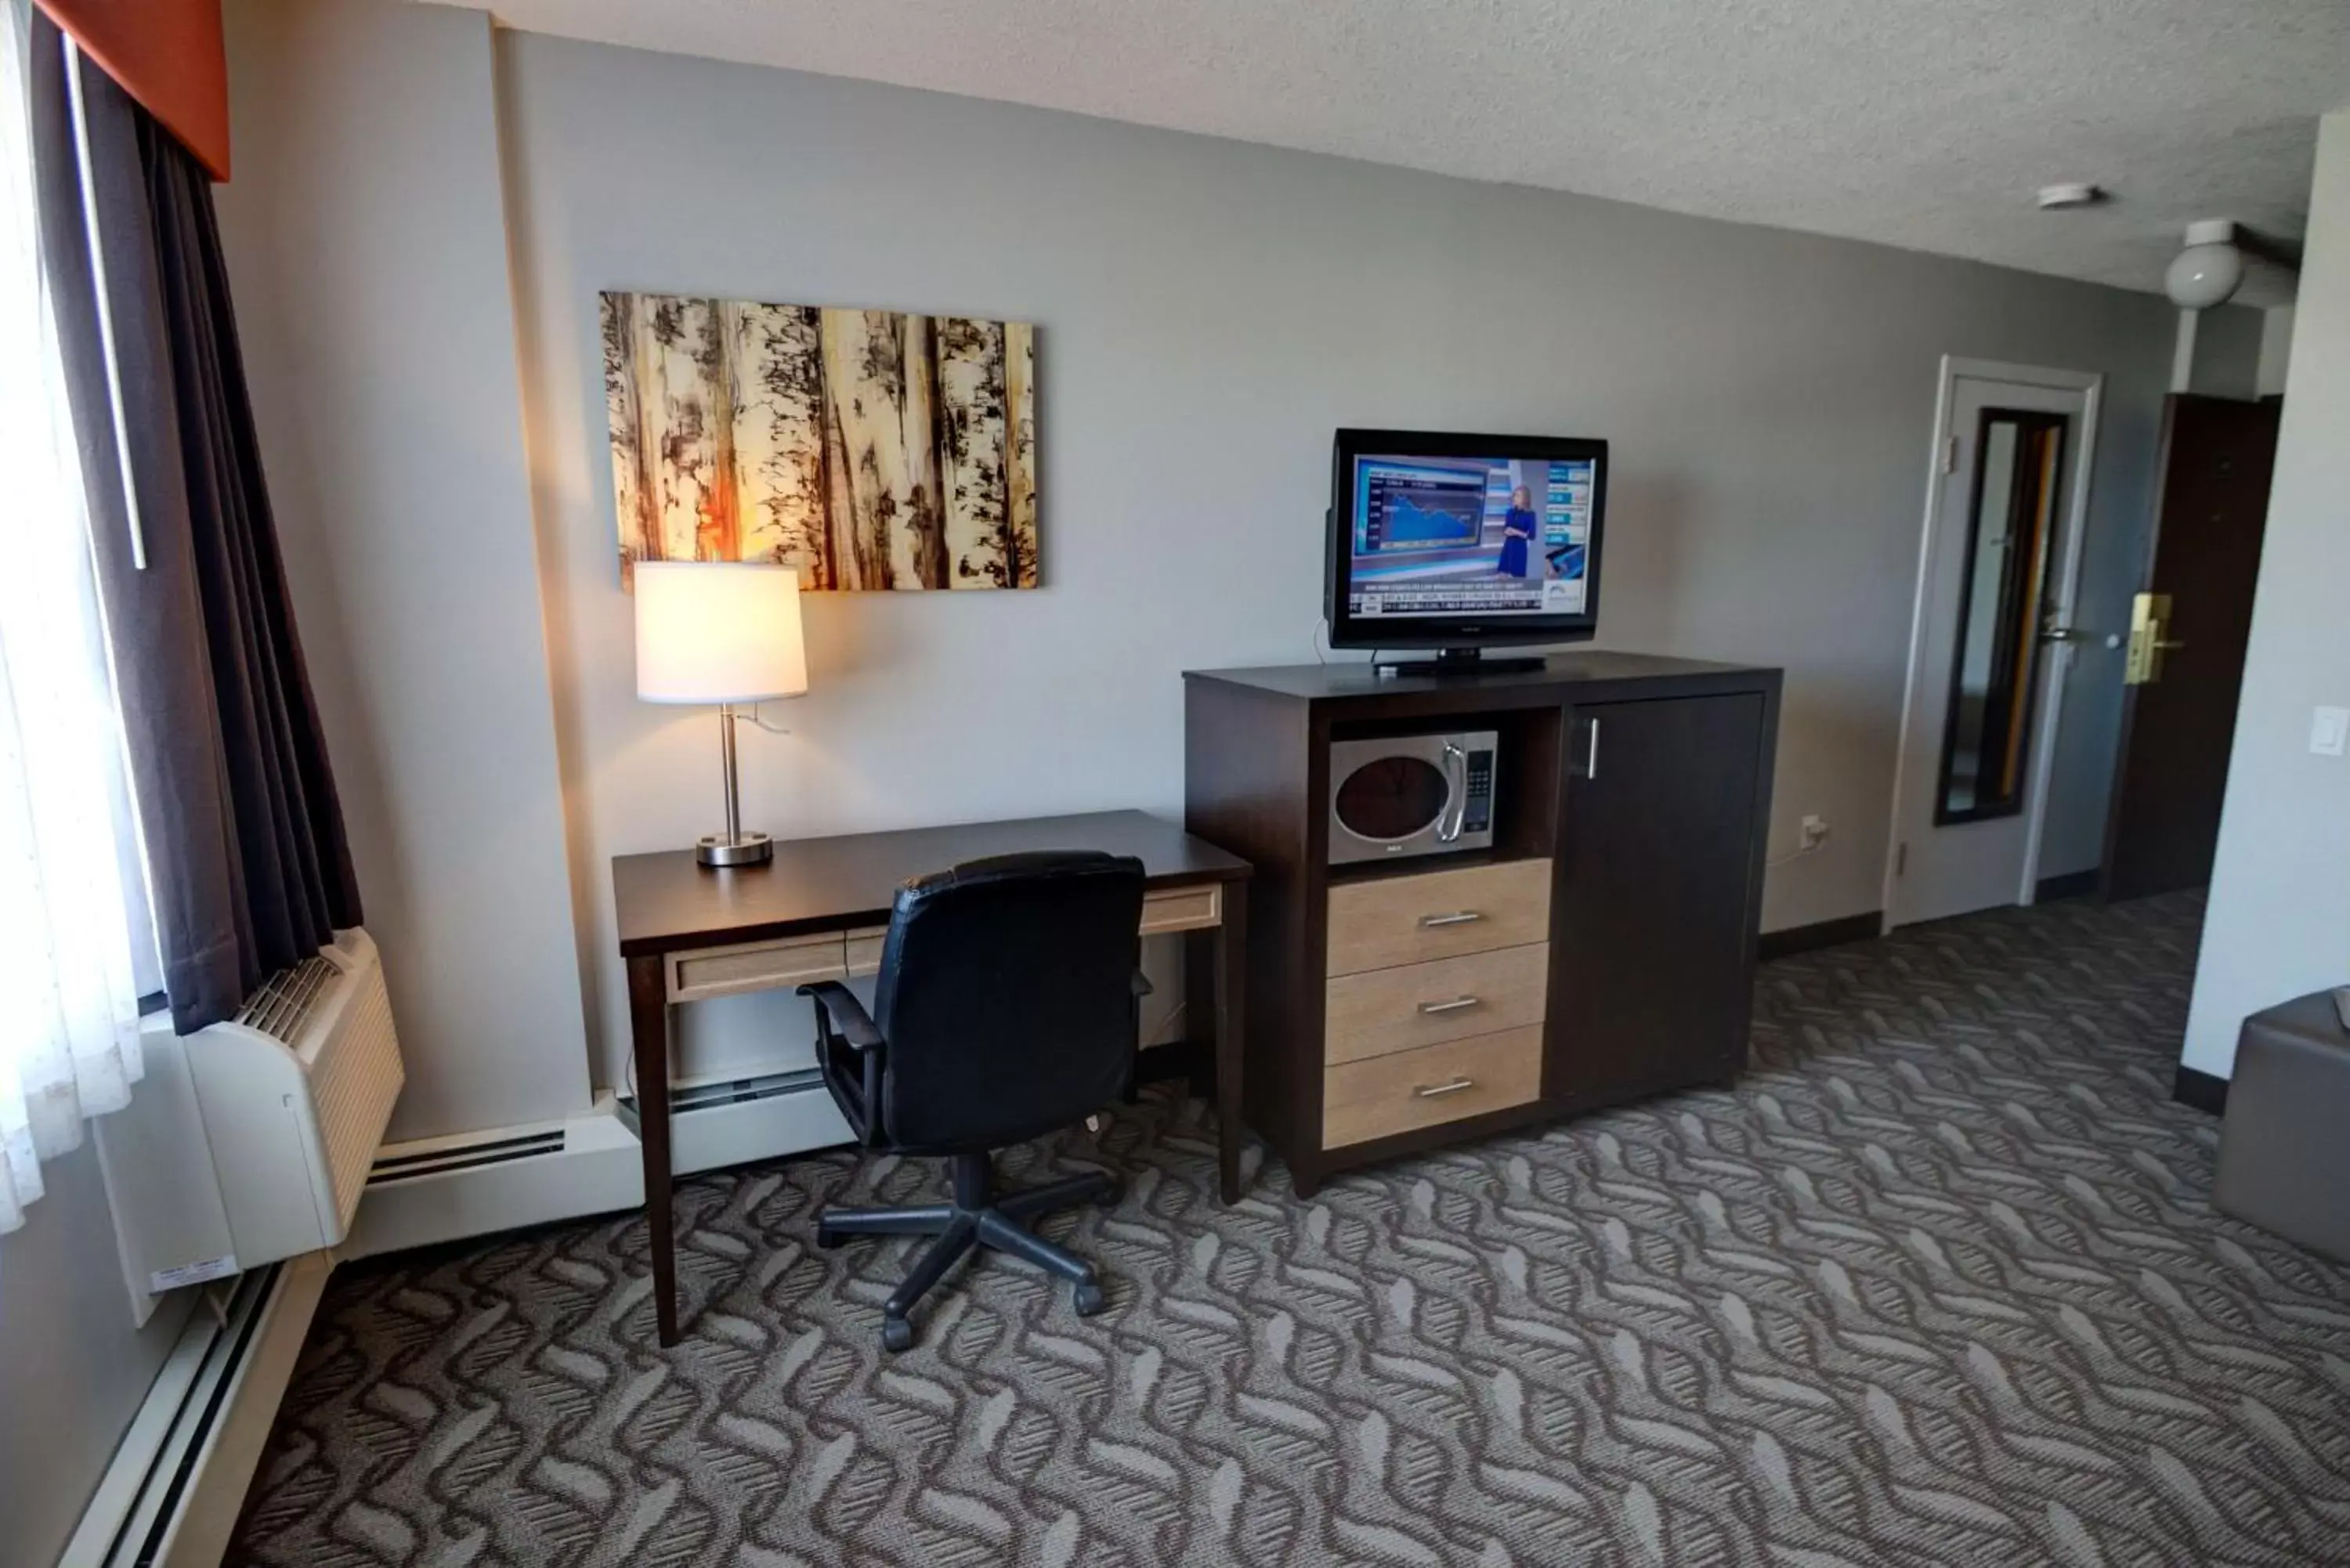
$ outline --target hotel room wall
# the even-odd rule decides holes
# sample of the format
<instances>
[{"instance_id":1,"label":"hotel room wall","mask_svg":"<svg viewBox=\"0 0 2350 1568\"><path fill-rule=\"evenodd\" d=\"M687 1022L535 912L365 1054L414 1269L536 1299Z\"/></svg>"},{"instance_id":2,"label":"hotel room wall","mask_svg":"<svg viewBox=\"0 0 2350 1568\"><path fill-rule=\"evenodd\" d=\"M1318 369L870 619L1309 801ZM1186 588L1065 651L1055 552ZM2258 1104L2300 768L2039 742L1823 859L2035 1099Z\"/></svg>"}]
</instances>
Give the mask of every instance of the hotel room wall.
<instances>
[{"instance_id":1,"label":"hotel room wall","mask_svg":"<svg viewBox=\"0 0 2350 1568\"><path fill-rule=\"evenodd\" d=\"M381 773L384 835L520 833L532 869L479 909L441 901L436 940L581 972L595 1079L620 1082L626 1028L609 916L608 857L684 843L719 816L714 720L633 699L629 604L618 584L595 302L609 287L968 313L1039 322L1043 587L1028 594L818 596L807 602L813 692L767 712L792 733L744 735L745 819L785 836L1123 805L1180 811L1180 669L1315 658L1330 430L1347 423L1605 435L1616 451L1601 645L1783 663L1789 670L1773 847L1784 852L1808 812L1835 826L1827 849L1771 873L1765 926L1801 925L1876 908L1939 355L2103 370L2109 378L2082 620L2120 627L2138 556L2173 317L2161 298L1878 247L920 92L479 28L477 16L360 0L317 0L349 26L463 38L463 62L397 49L324 63L416 106L456 91L463 113L357 114L307 88L284 139L329 137L249 201L275 212L277 270L317 273L280 292L263 444L273 463L346 428L358 484L287 545L337 564L297 583L306 636L354 690L440 668L409 621L484 639L472 675L515 714L551 700L553 740L518 718L513 744L473 724L470 688L442 721L421 694L337 751L346 769ZM523 415L516 433L503 292L477 263L463 287L469 331L379 332L369 291L411 284L331 249L323 268L293 244L326 222L395 224L473 254L508 245ZM2095 863L2112 749L2118 657L2092 648L2075 672L2050 830L2050 874ZM433 1044L418 1066L411 1135L481 1123L469 1108L580 1052L578 1008L542 1007L543 1041ZM696 1077L805 1060L803 1005L768 996L695 1011L681 1067ZM447 803L444 823L398 819L392 791L435 788L366 751L421 752L437 732L446 765L494 771L505 809ZM463 600L433 610L432 557L345 543L398 516L474 539ZM385 504L456 461L494 462L499 477L453 503ZM393 388L459 400L470 421L369 419ZM399 613L348 615L320 581L357 596L365 578L397 597ZM502 137L481 123L473 63L494 56ZM421 885L469 888L461 861L428 855L408 872ZM328 176L368 189L365 211L333 208ZM568 889L545 875L547 835L564 836ZM540 1097L552 1115L586 1092L578 1074ZM504 226L471 193L499 175ZM536 528L535 595L514 570ZM503 478L528 452L530 505ZM537 923L518 935L506 917L526 898ZM282 0L237 0L277 20Z\"/></svg>"},{"instance_id":2,"label":"hotel room wall","mask_svg":"<svg viewBox=\"0 0 2350 1568\"><path fill-rule=\"evenodd\" d=\"M2342 610L2350 578L2350 108L2323 120L2298 299L2289 320L2292 336L2274 472L2211 888L2182 1058L2185 1067L2218 1077L2231 1077L2240 1026L2249 1013L2350 980L2350 761L2311 753L2312 709L2350 704L2350 620Z\"/></svg>"},{"instance_id":3,"label":"hotel room wall","mask_svg":"<svg viewBox=\"0 0 2350 1568\"><path fill-rule=\"evenodd\" d=\"M496 144L491 22L482 12L365 0L239 0L226 8L237 175L215 192L261 443L299 626L352 841L368 925L380 944L409 1075L390 1130L397 1140L552 1119L588 1106L579 973L537 576Z\"/></svg>"},{"instance_id":4,"label":"hotel room wall","mask_svg":"<svg viewBox=\"0 0 2350 1568\"><path fill-rule=\"evenodd\" d=\"M135 1324L95 1139L86 1137L82 1147L42 1165L46 1194L27 1210L24 1228L0 1240L0 1563L53 1563L74 1531L130 1422L198 1303L192 1288L166 1295L147 1324Z\"/></svg>"},{"instance_id":5,"label":"hotel room wall","mask_svg":"<svg viewBox=\"0 0 2350 1568\"><path fill-rule=\"evenodd\" d=\"M752 736L743 758L748 816L779 833L828 832L1127 804L1180 810L1180 669L1315 658L1330 429L1347 423L1606 435L1616 451L1601 644L1787 665L1774 848L1791 846L1794 817L1816 811L1835 826L1828 851L1773 872L1765 925L1800 924L1875 908L1939 354L2103 370L2110 379L2095 493L2088 624L2121 626L2147 489L2172 316L2160 298L1863 245L879 86L506 33L500 37L508 177L541 540L560 725L567 739L575 876L593 890L597 1058L614 1075L625 1033L603 867L610 854L681 844L714 817L714 745L708 716L649 710L630 696L629 608L614 573L594 302L602 287L970 312L1039 322L1045 587L1036 595L819 597L808 605L813 692L769 712L795 733ZM2060 753L2050 874L2096 862L2119 656L2087 653ZM748 999L694 1022L689 1071L788 1058L807 1028L785 999Z\"/></svg>"}]
</instances>

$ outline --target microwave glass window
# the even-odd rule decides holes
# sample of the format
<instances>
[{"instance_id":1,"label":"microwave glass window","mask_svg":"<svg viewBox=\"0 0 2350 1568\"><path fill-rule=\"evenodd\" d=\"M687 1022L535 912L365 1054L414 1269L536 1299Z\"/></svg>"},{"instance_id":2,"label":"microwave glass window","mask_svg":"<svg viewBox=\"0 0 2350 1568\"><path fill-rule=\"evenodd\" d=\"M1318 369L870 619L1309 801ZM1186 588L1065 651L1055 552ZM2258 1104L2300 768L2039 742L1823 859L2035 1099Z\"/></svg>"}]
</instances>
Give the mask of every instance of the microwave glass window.
<instances>
[{"instance_id":1,"label":"microwave glass window","mask_svg":"<svg viewBox=\"0 0 2350 1568\"><path fill-rule=\"evenodd\" d=\"M1447 807L1450 791L1445 775L1435 763L1416 757L1391 755L1376 759L1356 769L1341 783L1335 798L1335 812L1341 826L1360 837L1378 841L1402 840L1428 828L1440 820Z\"/></svg>"}]
</instances>

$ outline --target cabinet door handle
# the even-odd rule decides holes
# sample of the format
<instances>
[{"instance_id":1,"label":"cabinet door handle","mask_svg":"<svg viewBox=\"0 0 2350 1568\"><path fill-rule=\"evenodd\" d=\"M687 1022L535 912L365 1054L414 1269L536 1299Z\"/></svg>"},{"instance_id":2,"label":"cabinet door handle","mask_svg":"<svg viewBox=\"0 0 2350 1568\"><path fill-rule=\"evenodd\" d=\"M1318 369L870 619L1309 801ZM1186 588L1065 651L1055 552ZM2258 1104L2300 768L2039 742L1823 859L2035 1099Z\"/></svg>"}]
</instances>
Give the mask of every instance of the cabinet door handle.
<instances>
[{"instance_id":1,"label":"cabinet door handle","mask_svg":"<svg viewBox=\"0 0 2350 1568\"><path fill-rule=\"evenodd\" d=\"M1600 721L1595 716L1588 721L1588 735L1586 755L1585 763L1584 776L1586 780L1596 780L1597 776L1597 765L1600 740Z\"/></svg>"},{"instance_id":2,"label":"cabinet door handle","mask_svg":"<svg viewBox=\"0 0 2350 1568\"><path fill-rule=\"evenodd\" d=\"M1419 1003L1419 1011L1424 1015L1436 1015L1474 1007L1482 1003L1482 998L1472 995L1465 995L1444 1001Z\"/></svg>"},{"instance_id":3,"label":"cabinet door handle","mask_svg":"<svg viewBox=\"0 0 2350 1568\"><path fill-rule=\"evenodd\" d=\"M1466 1076L1461 1076L1442 1084L1415 1087L1413 1091L1415 1096L1424 1098L1436 1098L1467 1090L1475 1086L1475 1079Z\"/></svg>"},{"instance_id":4,"label":"cabinet door handle","mask_svg":"<svg viewBox=\"0 0 2350 1568\"><path fill-rule=\"evenodd\" d=\"M1423 916L1419 920L1419 925L1424 929L1432 929L1461 925L1479 921L1484 918L1481 911L1464 910L1451 913Z\"/></svg>"}]
</instances>

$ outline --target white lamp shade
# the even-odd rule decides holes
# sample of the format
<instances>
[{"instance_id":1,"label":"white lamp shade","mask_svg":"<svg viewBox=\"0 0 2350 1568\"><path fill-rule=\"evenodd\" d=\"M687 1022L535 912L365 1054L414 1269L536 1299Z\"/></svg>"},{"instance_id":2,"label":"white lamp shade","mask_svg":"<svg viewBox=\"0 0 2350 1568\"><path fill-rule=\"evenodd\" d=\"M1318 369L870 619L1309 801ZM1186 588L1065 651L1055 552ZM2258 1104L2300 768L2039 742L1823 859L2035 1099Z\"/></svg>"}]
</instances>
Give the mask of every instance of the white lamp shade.
<instances>
[{"instance_id":1,"label":"white lamp shade","mask_svg":"<svg viewBox=\"0 0 2350 1568\"><path fill-rule=\"evenodd\" d=\"M806 693L807 685L796 569L769 565L644 561L634 567L637 686L639 698L652 702L689 704L753 702Z\"/></svg>"}]
</instances>

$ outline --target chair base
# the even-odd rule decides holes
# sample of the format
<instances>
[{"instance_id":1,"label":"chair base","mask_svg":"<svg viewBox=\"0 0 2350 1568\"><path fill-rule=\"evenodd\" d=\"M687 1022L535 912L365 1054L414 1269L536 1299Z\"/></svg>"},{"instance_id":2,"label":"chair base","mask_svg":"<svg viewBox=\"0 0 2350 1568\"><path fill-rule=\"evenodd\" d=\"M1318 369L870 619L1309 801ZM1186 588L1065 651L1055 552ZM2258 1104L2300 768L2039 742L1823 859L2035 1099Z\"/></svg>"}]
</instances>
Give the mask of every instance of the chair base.
<instances>
[{"instance_id":1,"label":"chair base","mask_svg":"<svg viewBox=\"0 0 2350 1568\"><path fill-rule=\"evenodd\" d=\"M981 1153L953 1156L952 1203L893 1209L827 1209L817 1217L816 1245L833 1248L847 1235L866 1234L935 1236L936 1240L883 1304L883 1344L890 1351L905 1350L913 1341L908 1313L963 1256L983 1246L1021 1258L1074 1284L1074 1307L1080 1315L1093 1315L1106 1304L1095 1266L1021 1226L1021 1220L1078 1203L1116 1204L1121 1185L1108 1174L1095 1172L1001 1196L993 1192L990 1156Z\"/></svg>"}]
</instances>

